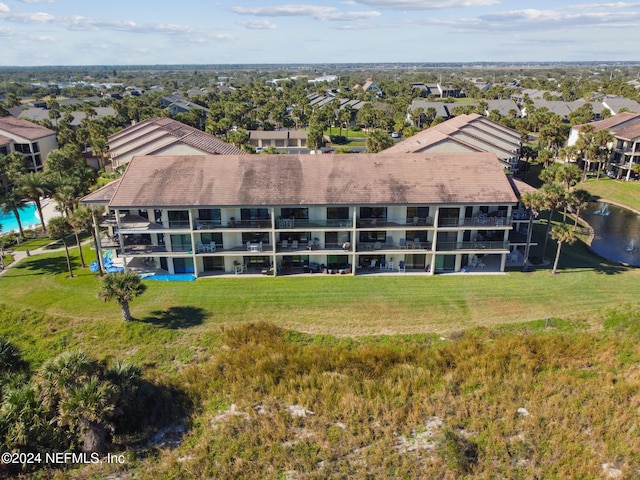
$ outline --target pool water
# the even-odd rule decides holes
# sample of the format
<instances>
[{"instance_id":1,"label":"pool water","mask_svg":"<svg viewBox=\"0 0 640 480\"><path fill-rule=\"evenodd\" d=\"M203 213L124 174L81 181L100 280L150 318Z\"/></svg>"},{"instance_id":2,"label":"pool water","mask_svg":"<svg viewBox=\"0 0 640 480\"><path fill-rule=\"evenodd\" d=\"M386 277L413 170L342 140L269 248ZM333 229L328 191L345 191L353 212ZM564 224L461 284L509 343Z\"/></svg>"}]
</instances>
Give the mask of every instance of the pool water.
<instances>
[{"instance_id":1,"label":"pool water","mask_svg":"<svg viewBox=\"0 0 640 480\"><path fill-rule=\"evenodd\" d=\"M30 203L19 209L20 220L23 228L29 227L40 223L40 220L37 214L37 209L34 203ZM13 230L17 230L19 227L15 216L13 212L7 213L3 213L0 209L0 224L2 228L1 232L9 232Z\"/></svg>"},{"instance_id":2,"label":"pool water","mask_svg":"<svg viewBox=\"0 0 640 480\"><path fill-rule=\"evenodd\" d=\"M191 274L154 274L149 276L143 276L144 281L145 280L170 281L193 281L197 278Z\"/></svg>"}]
</instances>

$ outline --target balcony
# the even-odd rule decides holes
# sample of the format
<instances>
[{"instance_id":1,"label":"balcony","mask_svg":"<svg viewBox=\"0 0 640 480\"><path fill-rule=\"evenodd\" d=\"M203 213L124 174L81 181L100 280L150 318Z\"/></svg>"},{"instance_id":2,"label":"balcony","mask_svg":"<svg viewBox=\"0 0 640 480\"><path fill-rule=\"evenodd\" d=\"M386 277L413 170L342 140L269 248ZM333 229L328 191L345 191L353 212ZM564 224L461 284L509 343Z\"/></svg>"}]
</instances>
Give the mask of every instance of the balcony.
<instances>
[{"instance_id":1,"label":"balcony","mask_svg":"<svg viewBox=\"0 0 640 480\"><path fill-rule=\"evenodd\" d=\"M179 246L175 246L171 248L161 245L125 245L124 249L121 249L119 253L128 256L148 256L156 254L172 254L179 255L184 254L191 255L195 253L198 255L205 255L231 253L241 253L245 254L258 253L263 254L266 252L273 252L273 246L268 244L248 244L237 245L216 245L215 250L205 249L197 250L185 245Z\"/></svg>"},{"instance_id":2,"label":"balcony","mask_svg":"<svg viewBox=\"0 0 640 480\"><path fill-rule=\"evenodd\" d=\"M508 249L508 242L502 241L478 241L474 242L438 242L436 248L438 252L449 251L472 250L472 251L489 250L504 250Z\"/></svg>"},{"instance_id":3,"label":"balcony","mask_svg":"<svg viewBox=\"0 0 640 480\"><path fill-rule=\"evenodd\" d=\"M278 219L276 223L276 228L281 230L294 229L333 229L350 228L354 225L352 219L333 219L321 220L299 219Z\"/></svg>"},{"instance_id":4,"label":"balcony","mask_svg":"<svg viewBox=\"0 0 640 480\"><path fill-rule=\"evenodd\" d=\"M512 222L512 219L498 216L488 216L484 217L478 216L477 217L465 218L440 218L438 224L439 227L467 227L490 228L510 226Z\"/></svg>"},{"instance_id":5,"label":"balcony","mask_svg":"<svg viewBox=\"0 0 640 480\"><path fill-rule=\"evenodd\" d=\"M357 246L357 252L386 251L409 250L415 250L413 251L424 250L431 251L433 247L432 242L424 241L410 241L405 243L393 243L371 242L360 242Z\"/></svg>"},{"instance_id":6,"label":"balcony","mask_svg":"<svg viewBox=\"0 0 640 480\"><path fill-rule=\"evenodd\" d=\"M193 229L200 231L227 229L244 229L249 230L271 229L271 219L261 219L237 220L231 217L228 222L224 223L217 221L217 222L209 220L202 220L196 219L194 222Z\"/></svg>"}]
</instances>

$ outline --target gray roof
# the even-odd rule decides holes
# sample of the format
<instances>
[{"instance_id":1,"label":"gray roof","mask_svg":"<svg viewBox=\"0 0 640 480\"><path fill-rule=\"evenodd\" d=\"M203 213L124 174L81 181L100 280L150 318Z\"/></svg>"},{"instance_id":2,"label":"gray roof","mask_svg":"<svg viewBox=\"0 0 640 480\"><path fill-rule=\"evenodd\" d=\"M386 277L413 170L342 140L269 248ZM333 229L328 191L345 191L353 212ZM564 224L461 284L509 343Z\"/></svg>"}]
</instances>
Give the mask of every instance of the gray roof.
<instances>
[{"instance_id":1,"label":"gray roof","mask_svg":"<svg viewBox=\"0 0 640 480\"><path fill-rule=\"evenodd\" d=\"M367 154L321 155L181 156L148 156L134 157L120 181L110 203L113 208L146 208L211 206L360 205L489 204L517 202L517 197L494 153L471 153L438 154L426 153L409 155Z\"/></svg>"},{"instance_id":2,"label":"gray roof","mask_svg":"<svg viewBox=\"0 0 640 480\"><path fill-rule=\"evenodd\" d=\"M435 108L437 117L447 118L451 117L450 109L456 104L448 104L441 102L437 102L429 101L418 99L414 99L410 106L410 110L412 111L418 108L423 108L425 112L430 108Z\"/></svg>"},{"instance_id":3,"label":"gray roof","mask_svg":"<svg viewBox=\"0 0 640 480\"><path fill-rule=\"evenodd\" d=\"M612 113L617 114L623 108L630 112L636 113L640 113L640 104L636 101L621 97L608 97L602 100L603 105L612 111Z\"/></svg>"}]
</instances>

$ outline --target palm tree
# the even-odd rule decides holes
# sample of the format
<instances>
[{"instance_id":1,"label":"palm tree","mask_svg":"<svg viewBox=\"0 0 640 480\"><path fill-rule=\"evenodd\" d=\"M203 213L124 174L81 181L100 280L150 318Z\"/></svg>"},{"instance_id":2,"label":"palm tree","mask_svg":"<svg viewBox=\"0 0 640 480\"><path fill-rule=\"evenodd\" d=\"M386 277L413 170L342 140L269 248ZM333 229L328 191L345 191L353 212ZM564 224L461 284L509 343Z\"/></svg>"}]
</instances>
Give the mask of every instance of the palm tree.
<instances>
[{"instance_id":1,"label":"palm tree","mask_svg":"<svg viewBox=\"0 0 640 480\"><path fill-rule=\"evenodd\" d=\"M369 133L367 137L366 146L368 153L377 153L389 148L395 144L393 140L388 133L383 130L379 129L375 129Z\"/></svg>"},{"instance_id":2,"label":"palm tree","mask_svg":"<svg viewBox=\"0 0 640 480\"><path fill-rule=\"evenodd\" d=\"M616 139L609 129L602 129L595 133L595 141L597 145L598 151L597 157L598 163L598 167L596 179L600 179L600 173L603 162L608 166L609 161L611 152L609 148L609 144L613 143Z\"/></svg>"},{"instance_id":3,"label":"palm tree","mask_svg":"<svg viewBox=\"0 0 640 480\"><path fill-rule=\"evenodd\" d=\"M70 221L73 228L79 232L86 231L90 232L92 236L97 259L99 274L101 276L103 275L102 266L100 259L100 251L98 243L97 232L95 227L98 222L98 218L102 216L103 208L95 206L84 206L84 205L77 208L70 217ZM81 260L84 267L84 261L81 256Z\"/></svg>"},{"instance_id":4,"label":"palm tree","mask_svg":"<svg viewBox=\"0 0 640 480\"><path fill-rule=\"evenodd\" d=\"M41 198L48 194L50 190L50 186L48 177L44 172L40 171L23 175L18 178L17 185L20 191L31 200L35 203L40 219L43 230L46 234L46 227L42 211Z\"/></svg>"},{"instance_id":5,"label":"palm tree","mask_svg":"<svg viewBox=\"0 0 640 480\"><path fill-rule=\"evenodd\" d=\"M76 240L76 244L78 248L81 267L86 268L85 262L79 235L83 232L92 230L92 226L93 224L90 212L88 214L83 211L83 212L78 213L79 208L68 216L68 221Z\"/></svg>"},{"instance_id":6,"label":"palm tree","mask_svg":"<svg viewBox=\"0 0 640 480\"><path fill-rule=\"evenodd\" d=\"M557 209L563 206L567 193L568 193L563 184L553 182L555 183L548 183L542 186L540 190L544 196L546 201L546 206L545 208L548 212L547 224L543 246L541 257L544 262L549 237L552 226L552 219L553 215Z\"/></svg>"},{"instance_id":7,"label":"palm tree","mask_svg":"<svg viewBox=\"0 0 640 480\"><path fill-rule=\"evenodd\" d=\"M521 201L525 207L529 209L529 222L524 257L523 267L522 271L525 272L528 270L531 241L533 229L533 224L534 218L538 217L540 211L544 209L545 203L545 198L543 194L537 191L535 192L527 192L522 196Z\"/></svg>"},{"instance_id":8,"label":"palm tree","mask_svg":"<svg viewBox=\"0 0 640 480\"><path fill-rule=\"evenodd\" d=\"M74 278L69 251L65 238L71 231L71 227L67 219L62 216L53 217L49 222L49 236L54 239L61 240L65 248L66 258L70 277Z\"/></svg>"},{"instance_id":9,"label":"palm tree","mask_svg":"<svg viewBox=\"0 0 640 480\"><path fill-rule=\"evenodd\" d=\"M114 409L115 397L115 389L109 382L103 381L96 376L92 376L81 383L73 385L67 392L59 404L59 417L58 422L63 425L67 425L73 430L77 430L83 443L82 450L86 452L105 452L107 444L107 433L114 429L109 420Z\"/></svg>"},{"instance_id":10,"label":"palm tree","mask_svg":"<svg viewBox=\"0 0 640 480\"><path fill-rule=\"evenodd\" d=\"M4 337L0 337L0 371L1 373L21 370L25 365L19 350L14 344Z\"/></svg>"},{"instance_id":11,"label":"palm tree","mask_svg":"<svg viewBox=\"0 0 640 480\"><path fill-rule=\"evenodd\" d=\"M570 209L575 212L574 227L577 227L579 220L581 211L586 207L591 199L591 194L587 190L581 189L577 189L569 193L567 199L567 203Z\"/></svg>"},{"instance_id":12,"label":"palm tree","mask_svg":"<svg viewBox=\"0 0 640 480\"><path fill-rule=\"evenodd\" d=\"M21 238L24 238L24 232L21 220L20 215L19 209L23 207L27 203L25 199L14 189L0 197L0 201L2 204L0 207L0 211L6 214L13 213L15 217L18 224L19 234Z\"/></svg>"},{"instance_id":13,"label":"palm tree","mask_svg":"<svg viewBox=\"0 0 640 480\"><path fill-rule=\"evenodd\" d=\"M116 272L106 275L103 280L103 284L98 295L105 301L115 300L121 306L123 320L127 321L131 320L129 302L143 293L147 289L146 285L141 282L141 277L134 272L128 270L123 272Z\"/></svg>"},{"instance_id":14,"label":"palm tree","mask_svg":"<svg viewBox=\"0 0 640 480\"><path fill-rule=\"evenodd\" d=\"M563 224L554 226L552 233L552 238L557 241L557 249L553 267L551 273L554 274L556 273L562 247L563 243L573 244L577 239L573 228Z\"/></svg>"}]
</instances>

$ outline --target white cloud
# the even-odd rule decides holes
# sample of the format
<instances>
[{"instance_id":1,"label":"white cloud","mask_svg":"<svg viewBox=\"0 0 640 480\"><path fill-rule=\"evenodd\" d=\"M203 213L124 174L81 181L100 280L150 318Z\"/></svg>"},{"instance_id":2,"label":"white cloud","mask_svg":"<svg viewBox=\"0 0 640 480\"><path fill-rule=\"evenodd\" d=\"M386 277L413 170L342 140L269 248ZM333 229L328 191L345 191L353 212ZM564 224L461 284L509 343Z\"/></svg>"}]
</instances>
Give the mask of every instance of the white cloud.
<instances>
[{"instance_id":1,"label":"white cloud","mask_svg":"<svg viewBox=\"0 0 640 480\"><path fill-rule=\"evenodd\" d=\"M437 9L478 7L494 5L501 2L498 0L351 0L357 4L382 8L389 9L416 10L433 10Z\"/></svg>"},{"instance_id":2,"label":"white cloud","mask_svg":"<svg viewBox=\"0 0 640 480\"><path fill-rule=\"evenodd\" d=\"M170 24L141 24L128 20L111 20L91 18L77 15L71 16L55 16L44 12L26 13L11 12L4 3L0 3L0 20L23 24L46 23L57 25L71 31L99 31L103 30L146 34L151 33L174 36L197 37L212 39L225 39L232 38L232 35L202 31L189 26Z\"/></svg>"},{"instance_id":3,"label":"white cloud","mask_svg":"<svg viewBox=\"0 0 640 480\"><path fill-rule=\"evenodd\" d=\"M264 19L265 20L260 20L242 21L237 23L242 26L248 29L256 30L263 29L275 29L278 27L272 23L268 20Z\"/></svg>"},{"instance_id":4,"label":"white cloud","mask_svg":"<svg viewBox=\"0 0 640 480\"><path fill-rule=\"evenodd\" d=\"M368 19L380 16L379 12L370 11L362 12L339 12L336 7L326 7L310 5L296 5L288 4L288 5L265 7L232 7L231 10L235 13L241 15L263 16L270 17L281 17L285 16L308 17L320 20L343 21L348 21Z\"/></svg>"},{"instance_id":5,"label":"white cloud","mask_svg":"<svg viewBox=\"0 0 640 480\"><path fill-rule=\"evenodd\" d=\"M616 2L618 3L586 4L581 4L569 5L569 8L579 9L581 10L590 9L594 9L631 8L640 8L640 3Z\"/></svg>"}]
</instances>

